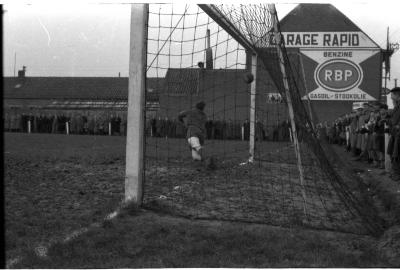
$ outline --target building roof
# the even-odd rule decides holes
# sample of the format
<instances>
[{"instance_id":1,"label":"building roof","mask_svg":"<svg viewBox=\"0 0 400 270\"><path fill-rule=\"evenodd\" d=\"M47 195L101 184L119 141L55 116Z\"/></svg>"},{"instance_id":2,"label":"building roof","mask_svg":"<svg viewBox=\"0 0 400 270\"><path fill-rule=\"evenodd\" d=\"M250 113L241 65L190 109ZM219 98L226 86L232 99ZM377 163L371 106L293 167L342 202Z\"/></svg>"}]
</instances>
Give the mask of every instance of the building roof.
<instances>
[{"instance_id":1,"label":"building roof","mask_svg":"<svg viewBox=\"0 0 400 270\"><path fill-rule=\"evenodd\" d=\"M191 96L199 94L200 89L204 87L204 80L208 80L207 87L216 86L222 89L226 89L227 93L237 85L236 79L239 75L237 74L249 72L245 69L204 69L171 68L167 72L165 79L165 87L162 94L173 97L186 96Z\"/></svg>"},{"instance_id":2,"label":"building roof","mask_svg":"<svg viewBox=\"0 0 400 270\"><path fill-rule=\"evenodd\" d=\"M280 21L280 30L283 32L324 32L357 31L361 31L361 29L335 7L330 4L322 4L308 3L298 5Z\"/></svg>"},{"instance_id":3,"label":"building roof","mask_svg":"<svg viewBox=\"0 0 400 270\"><path fill-rule=\"evenodd\" d=\"M165 81L165 90L166 88L165 94L171 96L184 96L196 94L198 91L198 85L199 75L200 69L174 68L169 68L166 74Z\"/></svg>"},{"instance_id":4,"label":"building roof","mask_svg":"<svg viewBox=\"0 0 400 270\"><path fill-rule=\"evenodd\" d=\"M5 77L3 80L4 84L3 91L3 99L34 99L81 100L127 100L128 96L128 78L102 77L26 77L22 78L14 77ZM157 99L158 95L163 83L164 78L147 78L147 100L152 100Z\"/></svg>"}]
</instances>

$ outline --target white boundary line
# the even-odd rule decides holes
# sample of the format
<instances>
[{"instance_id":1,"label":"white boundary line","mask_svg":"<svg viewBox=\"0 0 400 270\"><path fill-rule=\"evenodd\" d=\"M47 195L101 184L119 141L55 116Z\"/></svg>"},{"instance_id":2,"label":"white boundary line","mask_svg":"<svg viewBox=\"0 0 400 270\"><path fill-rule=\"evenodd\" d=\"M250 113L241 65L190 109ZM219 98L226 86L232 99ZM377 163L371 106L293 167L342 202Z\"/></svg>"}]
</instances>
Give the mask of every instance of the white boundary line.
<instances>
[{"instance_id":1,"label":"white boundary line","mask_svg":"<svg viewBox=\"0 0 400 270\"><path fill-rule=\"evenodd\" d=\"M117 208L114 212L110 213L103 218L102 222L95 222L91 224L87 227L75 230L68 234L61 240L50 240L47 244L35 246L34 250L35 254L39 257L46 258L48 255L48 251L54 244L59 243L67 243L70 241L87 232L91 229L100 227L104 221L112 220L120 214L121 209L122 209L128 205L122 204ZM6 261L6 270L12 267L16 264L23 260L24 256L17 256L16 258L10 259Z\"/></svg>"}]
</instances>

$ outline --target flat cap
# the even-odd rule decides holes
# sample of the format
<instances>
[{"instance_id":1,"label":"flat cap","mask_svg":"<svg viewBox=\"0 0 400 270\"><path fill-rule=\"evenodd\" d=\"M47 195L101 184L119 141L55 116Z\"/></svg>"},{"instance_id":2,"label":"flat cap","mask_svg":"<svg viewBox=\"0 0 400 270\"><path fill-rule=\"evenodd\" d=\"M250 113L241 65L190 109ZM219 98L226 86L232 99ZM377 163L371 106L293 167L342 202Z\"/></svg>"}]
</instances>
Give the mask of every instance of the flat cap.
<instances>
[{"instance_id":1,"label":"flat cap","mask_svg":"<svg viewBox=\"0 0 400 270\"><path fill-rule=\"evenodd\" d=\"M203 110L205 106L206 105L204 101L201 101L196 104L196 108L200 110Z\"/></svg>"},{"instance_id":2,"label":"flat cap","mask_svg":"<svg viewBox=\"0 0 400 270\"><path fill-rule=\"evenodd\" d=\"M391 92L400 92L400 87L394 87L394 88L389 91Z\"/></svg>"}]
</instances>

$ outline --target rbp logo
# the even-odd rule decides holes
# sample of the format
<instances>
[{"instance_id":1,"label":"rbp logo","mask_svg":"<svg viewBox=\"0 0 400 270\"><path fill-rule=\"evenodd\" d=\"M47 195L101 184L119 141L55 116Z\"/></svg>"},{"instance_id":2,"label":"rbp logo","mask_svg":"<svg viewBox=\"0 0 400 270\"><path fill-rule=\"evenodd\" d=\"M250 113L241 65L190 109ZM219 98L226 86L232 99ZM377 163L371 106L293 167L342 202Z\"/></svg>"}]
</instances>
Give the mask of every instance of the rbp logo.
<instances>
[{"instance_id":1,"label":"rbp logo","mask_svg":"<svg viewBox=\"0 0 400 270\"><path fill-rule=\"evenodd\" d=\"M343 92L358 86L361 83L363 75L361 68L353 62L343 59L336 59L325 62L318 66L315 72L315 79L318 84L322 87L328 90L339 92Z\"/></svg>"}]
</instances>

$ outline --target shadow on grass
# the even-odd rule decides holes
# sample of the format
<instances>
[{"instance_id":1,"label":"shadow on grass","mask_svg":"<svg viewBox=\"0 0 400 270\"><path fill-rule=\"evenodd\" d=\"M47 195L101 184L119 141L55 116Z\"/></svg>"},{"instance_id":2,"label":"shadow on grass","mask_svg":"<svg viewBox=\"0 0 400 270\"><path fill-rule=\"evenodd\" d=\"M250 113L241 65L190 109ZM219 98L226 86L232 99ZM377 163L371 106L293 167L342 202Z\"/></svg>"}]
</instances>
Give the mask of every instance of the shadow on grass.
<instances>
[{"instance_id":1,"label":"shadow on grass","mask_svg":"<svg viewBox=\"0 0 400 270\"><path fill-rule=\"evenodd\" d=\"M285 229L263 225L208 221L194 221L166 216L161 216L152 212L145 212L133 206L129 206L122 209L116 218L103 222L101 226L96 227L69 242L55 244L49 249L47 257L39 257L34 253L29 253L23 261L15 267L20 268L198 268L221 267L238 268L249 267L384 267L391 266L379 255L374 238L345 234L294 229Z\"/></svg>"}]
</instances>

